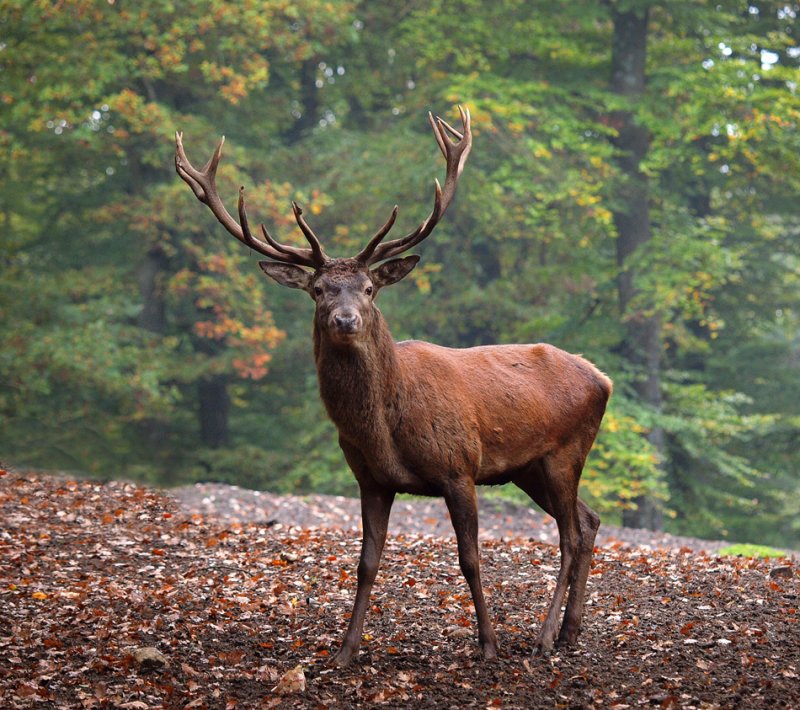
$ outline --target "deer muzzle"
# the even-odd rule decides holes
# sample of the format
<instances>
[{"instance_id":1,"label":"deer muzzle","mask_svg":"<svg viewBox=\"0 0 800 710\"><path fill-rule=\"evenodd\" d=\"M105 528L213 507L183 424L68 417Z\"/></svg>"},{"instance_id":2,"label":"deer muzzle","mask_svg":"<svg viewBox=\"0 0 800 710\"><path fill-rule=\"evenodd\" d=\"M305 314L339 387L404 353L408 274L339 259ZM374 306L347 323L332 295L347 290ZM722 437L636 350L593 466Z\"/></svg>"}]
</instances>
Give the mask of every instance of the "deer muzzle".
<instances>
[{"instance_id":1,"label":"deer muzzle","mask_svg":"<svg viewBox=\"0 0 800 710\"><path fill-rule=\"evenodd\" d=\"M332 318L332 322L333 330L339 335L348 336L358 334L362 328L362 320L358 313L350 311L342 311L334 314Z\"/></svg>"}]
</instances>

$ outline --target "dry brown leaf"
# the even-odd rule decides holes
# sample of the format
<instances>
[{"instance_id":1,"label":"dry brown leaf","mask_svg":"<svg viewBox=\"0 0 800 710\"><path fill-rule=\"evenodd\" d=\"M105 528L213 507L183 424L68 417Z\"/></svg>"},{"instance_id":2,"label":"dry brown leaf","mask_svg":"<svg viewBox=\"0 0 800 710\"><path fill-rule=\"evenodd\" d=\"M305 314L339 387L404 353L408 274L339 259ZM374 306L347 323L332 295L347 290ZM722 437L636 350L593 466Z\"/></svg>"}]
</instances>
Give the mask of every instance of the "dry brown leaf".
<instances>
[{"instance_id":1,"label":"dry brown leaf","mask_svg":"<svg viewBox=\"0 0 800 710\"><path fill-rule=\"evenodd\" d=\"M290 695L302 693L306 690L306 680L302 665L297 665L296 667L286 672L281 678L276 686L272 690L272 692L281 695Z\"/></svg>"}]
</instances>

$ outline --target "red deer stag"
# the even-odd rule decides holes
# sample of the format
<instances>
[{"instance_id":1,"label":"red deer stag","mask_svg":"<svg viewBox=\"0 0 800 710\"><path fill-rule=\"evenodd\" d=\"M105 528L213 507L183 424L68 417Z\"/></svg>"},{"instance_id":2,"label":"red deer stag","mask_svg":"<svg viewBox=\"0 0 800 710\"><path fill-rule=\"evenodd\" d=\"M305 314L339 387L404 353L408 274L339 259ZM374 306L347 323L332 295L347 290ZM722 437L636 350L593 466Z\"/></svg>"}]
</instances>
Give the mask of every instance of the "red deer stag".
<instances>
[{"instance_id":1,"label":"red deer stag","mask_svg":"<svg viewBox=\"0 0 800 710\"><path fill-rule=\"evenodd\" d=\"M463 132L428 114L436 140L446 160L446 177L443 189L436 180L433 212L406 237L381 243L395 221L397 209L354 258L330 258L305 220L299 206L293 202L294 216L310 247L301 248L276 242L262 224L260 238L252 235L246 214L243 187L239 191L238 221L229 214L218 195L215 178L223 141L202 170L195 169L186 157L180 132L177 136L176 171L234 238L271 259L258 264L277 283L306 291L316 303L312 340L322 400L338 430L341 449L360 486L363 534L354 607L340 650L331 660L338 665L349 664L360 644L365 614L384 545L391 506L397 492L444 497L456 533L459 563L474 600L480 649L486 659L496 658L498 647L480 581L476 485L514 483L557 521L560 539L561 566L547 617L535 643L539 652L576 641L581 625L585 590L599 518L578 496L579 477L601 422L612 387L611 381L588 361L547 344L486 346L457 350L419 341L395 342L374 300L381 289L403 279L417 264L419 256L395 257L423 241L433 230L452 200L472 142L469 111L460 108ZM569 589L566 608L559 632L562 605Z\"/></svg>"}]
</instances>

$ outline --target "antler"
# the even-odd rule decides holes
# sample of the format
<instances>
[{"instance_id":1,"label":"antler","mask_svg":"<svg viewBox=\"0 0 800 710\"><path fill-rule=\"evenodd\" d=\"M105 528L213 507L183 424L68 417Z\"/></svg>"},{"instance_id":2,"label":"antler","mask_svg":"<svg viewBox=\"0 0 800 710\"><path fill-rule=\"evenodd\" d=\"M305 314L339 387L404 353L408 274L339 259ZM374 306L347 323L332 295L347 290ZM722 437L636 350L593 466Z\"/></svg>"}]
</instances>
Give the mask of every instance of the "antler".
<instances>
[{"instance_id":1,"label":"antler","mask_svg":"<svg viewBox=\"0 0 800 710\"><path fill-rule=\"evenodd\" d=\"M206 204L217 219L235 238L256 251L276 261L310 267L317 269L330 260L324 251L319 240L302 217L302 210L294 201L292 205L295 218L311 247L303 248L282 244L273 239L263 224L261 226L263 240L253 236L250 230L245 208L244 187L240 187L238 204L239 222L235 220L226 209L219 196L216 185L216 171L221 158L224 136L221 139L214 153L202 170L194 168L186 156L182 141L182 132L176 132L176 148L175 163L177 173L191 188L198 200Z\"/></svg>"},{"instance_id":2,"label":"antler","mask_svg":"<svg viewBox=\"0 0 800 710\"><path fill-rule=\"evenodd\" d=\"M435 137L447 164L444 188L440 187L438 180L435 180L435 200L432 212L415 230L404 237L384 244L379 244L393 225L397 214L397 206L395 206L387 223L373 236L365 247L355 258L367 266L397 255L411 248L422 241L430 234L445 212L455 193L458 180L472 145L469 110L459 105L459 110L463 127L463 134L452 127L440 117L434 117L430 112L428 115ZM448 133L457 139L457 143L449 138Z\"/></svg>"},{"instance_id":3,"label":"antler","mask_svg":"<svg viewBox=\"0 0 800 710\"><path fill-rule=\"evenodd\" d=\"M310 267L317 269L330 261L317 237L302 216L302 211L296 202L292 203L294 216L311 248L295 247L277 242L269 233L264 225L260 225L263 239L254 237L250 229L245 206L244 187L240 187L238 205L239 220L234 219L227 210L219 197L216 185L216 171L221 158L224 141L223 136L212 156L202 170L196 169L187 158L182 141L182 133L176 132L176 172L191 188L198 200L207 205L218 220L235 238L256 251L276 261ZM444 189L435 179L435 198L432 213L414 230L403 238L380 244L395 223L398 207L394 207L388 220L355 258L367 266L402 253L424 240L433 230L447 209L455 194L458 180L472 146L469 109L459 106L464 133L459 132L438 116L428 115L437 142L447 163Z\"/></svg>"}]
</instances>

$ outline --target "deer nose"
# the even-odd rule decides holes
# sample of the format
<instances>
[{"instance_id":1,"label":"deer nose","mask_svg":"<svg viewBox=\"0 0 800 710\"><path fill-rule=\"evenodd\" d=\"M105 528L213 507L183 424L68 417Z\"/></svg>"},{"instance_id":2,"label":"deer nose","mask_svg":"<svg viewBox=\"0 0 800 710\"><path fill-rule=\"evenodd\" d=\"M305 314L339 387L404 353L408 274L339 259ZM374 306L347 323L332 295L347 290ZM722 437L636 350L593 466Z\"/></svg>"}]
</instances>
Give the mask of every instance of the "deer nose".
<instances>
[{"instance_id":1,"label":"deer nose","mask_svg":"<svg viewBox=\"0 0 800 710\"><path fill-rule=\"evenodd\" d=\"M344 314L336 314L333 319L335 325L340 332L353 333L358 331L359 319L357 314L346 313Z\"/></svg>"}]
</instances>

